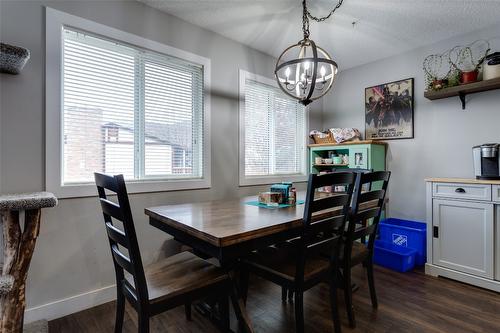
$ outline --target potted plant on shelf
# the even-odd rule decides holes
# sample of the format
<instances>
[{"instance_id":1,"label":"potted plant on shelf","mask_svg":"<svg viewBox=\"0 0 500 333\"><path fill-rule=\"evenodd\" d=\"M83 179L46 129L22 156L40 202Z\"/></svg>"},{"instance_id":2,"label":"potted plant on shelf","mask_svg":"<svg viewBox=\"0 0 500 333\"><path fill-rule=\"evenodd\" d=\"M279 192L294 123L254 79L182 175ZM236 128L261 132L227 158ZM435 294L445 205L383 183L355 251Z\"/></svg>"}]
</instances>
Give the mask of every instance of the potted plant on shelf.
<instances>
[{"instance_id":1,"label":"potted plant on shelf","mask_svg":"<svg viewBox=\"0 0 500 333\"><path fill-rule=\"evenodd\" d=\"M490 49L489 46L489 42L485 40L478 40L466 46L457 46L450 50L449 55L449 61L453 67L460 73L460 84L469 84L478 81L479 73L479 69Z\"/></svg>"}]
</instances>

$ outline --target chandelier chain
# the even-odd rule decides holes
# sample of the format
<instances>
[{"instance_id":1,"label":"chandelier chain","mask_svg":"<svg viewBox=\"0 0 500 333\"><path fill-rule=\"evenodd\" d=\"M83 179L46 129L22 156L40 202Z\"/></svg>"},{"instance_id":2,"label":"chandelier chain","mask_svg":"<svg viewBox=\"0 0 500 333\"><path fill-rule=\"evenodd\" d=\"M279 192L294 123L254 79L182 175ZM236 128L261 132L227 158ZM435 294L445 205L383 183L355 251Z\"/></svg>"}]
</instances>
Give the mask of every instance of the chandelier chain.
<instances>
[{"instance_id":1,"label":"chandelier chain","mask_svg":"<svg viewBox=\"0 0 500 333\"><path fill-rule=\"evenodd\" d=\"M303 25L302 29L303 29L304 38L308 38L310 34L309 27L309 19L311 19L317 22L322 22L330 18L335 12L338 8L340 8L343 3L344 0L339 0L336 6L325 16L321 17L317 17L311 14L311 13L307 7L306 0L302 0L303 8Z\"/></svg>"}]
</instances>

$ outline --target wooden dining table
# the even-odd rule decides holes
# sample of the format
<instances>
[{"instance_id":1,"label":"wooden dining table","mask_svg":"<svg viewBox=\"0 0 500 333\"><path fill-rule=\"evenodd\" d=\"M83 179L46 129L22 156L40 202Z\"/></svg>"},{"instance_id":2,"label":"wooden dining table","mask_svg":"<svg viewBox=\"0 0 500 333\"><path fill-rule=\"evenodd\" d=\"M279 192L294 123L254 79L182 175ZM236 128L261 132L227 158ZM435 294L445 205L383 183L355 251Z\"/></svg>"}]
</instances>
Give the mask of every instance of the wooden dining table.
<instances>
[{"instance_id":1,"label":"wooden dining table","mask_svg":"<svg viewBox=\"0 0 500 333\"><path fill-rule=\"evenodd\" d=\"M236 316L242 328L247 332L254 332L245 308L244 303L239 295L233 271L237 267L238 259L253 251L299 236L303 224L304 204L283 208L271 208L249 205L248 202L257 201L256 196L235 199L169 205L146 208L145 213L149 218L151 225L171 235L178 241L193 248L195 252L218 259L221 266L231 275L232 283L231 297ZM341 207L335 207L314 216L315 219L342 214ZM299 199L303 199L306 193L299 193Z\"/></svg>"}]
</instances>

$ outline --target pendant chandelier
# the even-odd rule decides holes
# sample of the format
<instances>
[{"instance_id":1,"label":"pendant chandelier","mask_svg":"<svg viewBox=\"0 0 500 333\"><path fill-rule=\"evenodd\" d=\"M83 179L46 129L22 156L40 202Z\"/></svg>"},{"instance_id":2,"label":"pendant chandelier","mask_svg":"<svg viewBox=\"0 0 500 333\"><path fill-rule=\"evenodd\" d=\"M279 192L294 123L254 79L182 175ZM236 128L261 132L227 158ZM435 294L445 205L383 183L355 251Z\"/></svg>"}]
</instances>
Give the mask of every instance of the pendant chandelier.
<instances>
[{"instance_id":1,"label":"pendant chandelier","mask_svg":"<svg viewBox=\"0 0 500 333\"><path fill-rule=\"evenodd\" d=\"M320 47L310 38L309 25L309 19L319 22L327 20L342 4L343 0L339 0L336 6L332 9L328 15L320 18L311 15L307 7L306 0L302 0L303 10L303 24L302 28L304 38L296 44L292 45L284 50L278 59L275 70L275 74L279 87L288 95L298 100L302 105L308 105L313 101L322 97L330 90L338 72L338 68L337 64L324 49Z\"/></svg>"}]
</instances>

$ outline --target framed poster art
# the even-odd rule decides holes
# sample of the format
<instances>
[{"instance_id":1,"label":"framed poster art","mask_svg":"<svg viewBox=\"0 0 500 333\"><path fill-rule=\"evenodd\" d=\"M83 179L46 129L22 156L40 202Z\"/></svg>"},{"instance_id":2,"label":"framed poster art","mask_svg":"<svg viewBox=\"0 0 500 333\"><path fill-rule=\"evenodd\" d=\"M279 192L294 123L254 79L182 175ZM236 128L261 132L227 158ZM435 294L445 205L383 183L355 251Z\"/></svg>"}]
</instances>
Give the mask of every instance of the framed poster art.
<instances>
[{"instance_id":1,"label":"framed poster art","mask_svg":"<svg viewBox=\"0 0 500 333\"><path fill-rule=\"evenodd\" d=\"M414 79L411 78L370 87L365 89L365 139L370 140L408 139L414 137L413 115L414 111Z\"/></svg>"}]
</instances>

